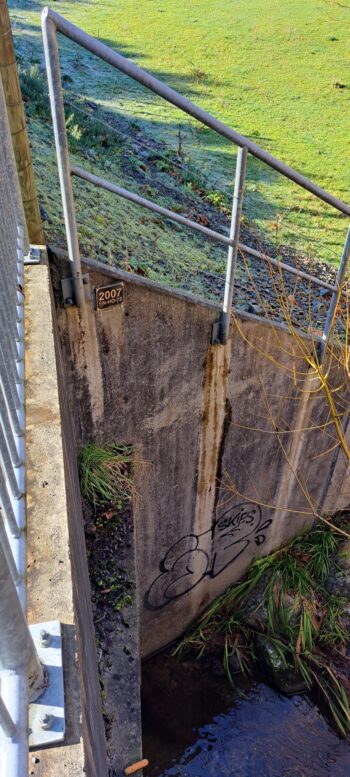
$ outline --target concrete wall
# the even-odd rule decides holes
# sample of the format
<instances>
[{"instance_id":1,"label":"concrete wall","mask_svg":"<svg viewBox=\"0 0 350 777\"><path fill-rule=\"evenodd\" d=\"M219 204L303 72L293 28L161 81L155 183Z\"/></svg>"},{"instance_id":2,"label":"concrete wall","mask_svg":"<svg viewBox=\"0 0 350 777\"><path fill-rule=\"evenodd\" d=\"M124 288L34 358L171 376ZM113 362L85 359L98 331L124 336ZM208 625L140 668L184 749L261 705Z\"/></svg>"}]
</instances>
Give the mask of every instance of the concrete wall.
<instances>
[{"instance_id":1,"label":"concrete wall","mask_svg":"<svg viewBox=\"0 0 350 777\"><path fill-rule=\"evenodd\" d=\"M79 444L92 439L133 443L137 447L136 486L139 496L135 509L138 581L142 654L148 655L174 639L210 600L243 575L253 558L282 545L312 522L330 470L332 453L314 458L331 447L326 428L315 429L328 421L328 411L323 398L313 392L317 385L309 376L297 342L283 327L269 324L251 316L240 315L233 326L228 346L210 346L211 326L220 313L218 306L161 287L144 279L91 262L85 263L92 289L115 280L124 280L125 303L106 310L63 308L59 279L69 275L69 265L56 258L51 265L68 399ZM313 347L306 339L302 347ZM333 508L340 498L336 493Z\"/></svg>"}]
</instances>

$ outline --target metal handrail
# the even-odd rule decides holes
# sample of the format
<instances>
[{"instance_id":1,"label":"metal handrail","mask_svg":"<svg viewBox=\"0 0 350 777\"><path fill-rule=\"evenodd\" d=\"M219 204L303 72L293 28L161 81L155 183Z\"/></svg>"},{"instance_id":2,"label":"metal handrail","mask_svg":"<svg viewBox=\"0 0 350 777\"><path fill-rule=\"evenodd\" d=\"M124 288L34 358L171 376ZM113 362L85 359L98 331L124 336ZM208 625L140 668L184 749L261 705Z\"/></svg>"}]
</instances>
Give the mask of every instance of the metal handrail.
<instances>
[{"instance_id":1,"label":"metal handrail","mask_svg":"<svg viewBox=\"0 0 350 777\"><path fill-rule=\"evenodd\" d=\"M0 364L0 614L0 772L8 777L19 777L27 773L28 747L28 703L42 692L44 685L44 672L36 651L26 620L26 591L25 586L26 564L25 529L25 445L24 436L25 422L24 399L24 341L23 296L24 229L22 225L18 228L17 249L9 245L8 262L2 262L0 269L0 307L6 318L6 324L1 331ZM17 250L17 261L11 261L11 253L15 260Z\"/></svg>"},{"instance_id":2,"label":"metal handrail","mask_svg":"<svg viewBox=\"0 0 350 777\"><path fill-rule=\"evenodd\" d=\"M87 171L76 165L71 165L71 175L78 177L98 187L108 191L136 204L140 205L173 221L197 231L214 240L227 246L232 246L234 241L230 238L222 234L203 225L193 221L169 209L159 205L135 193L125 189L98 176Z\"/></svg>"},{"instance_id":3,"label":"metal handrail","mask_svg":"<svg viewBox=\"0 0 350 777\"><path fill-rule=\"evenodd\" d=\"M125 189L98 176L85 170L77 165L71 165L71 175L77 177L98 187L108 191L159 214L171 220L201 233L213 240L228 246L233 246L234 242L231 238L226 236L199 223L191 220L176 212L159 205L135 193ZM238 247L239 251L265 261L279 268L331 291L337 291L337 286L329 283L317 277L293 267L268 255L239 242Z\"/></svg>"},{"instance_id":4,"label":"metal handrail","mask_svg":"<svg viewBox=\"0 0 350 777\"><path fill-rule=\"evenodd\" d=\"M332 285L276 259L243 245L239 241L240 223L247 158L248 152L302 188L345 215L350 216L350 206L270 154L253 142L214 117L174 90L163 82L88 34L49 8L45 8L42 13L42 27L52 115L66 229L69 255L72 265L73 284L76 304L84 306L84 296L71 175L74 175L190 228L198 231L210 238L228 246L228 252L224 296L220 324L215 342L223 344L227 342L234 287L234 278L238 249L244 252L332 291L332 300L323 333L320 355L322 356L334 321L335 313L350 254L349 240L346 240L336 284ZM90 173L77 166L70 165L64 110L57 40L56 35L57 31L144 86L178 108L238 146L233 205L229 238L213 230Z\"/></svg>"},{"instance_id":5,"label":"metal handrail","mask_svg":"<svg viewBox=\"0 0 350 777\"><path fill-rule=\"evenodd\" d=\"M51 24L58 31L87 50L146 87L211 129L241 147L246 147L251 154L289 179L346 215L350 217L350 206L267 152L252 141L231 128L205 111L164 83L126 58L91 36L55 12L46 7L42 13L42 25L45 37Z\"/></svg>"}]
</instances>

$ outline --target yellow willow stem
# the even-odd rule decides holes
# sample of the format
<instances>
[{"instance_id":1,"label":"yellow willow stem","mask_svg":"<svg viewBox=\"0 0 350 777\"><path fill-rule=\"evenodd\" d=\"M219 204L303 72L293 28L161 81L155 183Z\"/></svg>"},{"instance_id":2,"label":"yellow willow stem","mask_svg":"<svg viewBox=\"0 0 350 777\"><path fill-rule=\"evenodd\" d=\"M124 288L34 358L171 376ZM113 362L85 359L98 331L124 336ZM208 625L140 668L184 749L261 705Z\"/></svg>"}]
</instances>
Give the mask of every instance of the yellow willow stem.
<instances>
[{"instance_id":1,"label":"yellow willow stem","mask_svg":"<svg viewBox=\"0 0 350 777\"><path fill-rule=\"evenodd\" d=\"M340 421L340 417L336 409L332 395L332 392L329 387L327 377L324 376L322 372L322 367L312 359L309 357L308 362L310 366L318 375L321 384L320 388L324 391L329 409L336 431L339 441L339 443L348 461L350 461L350 449L347 444L342 425Z\"/></svg>"}]
</instances>

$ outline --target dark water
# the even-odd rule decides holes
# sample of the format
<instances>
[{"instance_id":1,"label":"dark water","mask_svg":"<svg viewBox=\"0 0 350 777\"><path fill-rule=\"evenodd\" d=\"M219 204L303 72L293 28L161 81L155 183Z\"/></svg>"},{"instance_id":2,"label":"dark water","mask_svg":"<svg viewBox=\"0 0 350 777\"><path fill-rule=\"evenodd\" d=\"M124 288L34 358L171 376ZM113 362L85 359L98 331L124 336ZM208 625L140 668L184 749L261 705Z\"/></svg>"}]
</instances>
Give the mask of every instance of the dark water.
<instances>
[{"instance_id":1,"label":"dark water","mask_svg":"<svg viewBox=\"0 0 350 777\"><path fill-rule=\"evenodd\" d=\"M232 690L224 677L216 677L198 663L180 662L165 656L158 656L144 664L142 705L143 727L143 752L151 765L144 771L145 777L255 777L350 777L350 748L330 727L317 708L304 696L284 697L263 684L241 684L236 691Z\"/></svg>"}]
</instances>

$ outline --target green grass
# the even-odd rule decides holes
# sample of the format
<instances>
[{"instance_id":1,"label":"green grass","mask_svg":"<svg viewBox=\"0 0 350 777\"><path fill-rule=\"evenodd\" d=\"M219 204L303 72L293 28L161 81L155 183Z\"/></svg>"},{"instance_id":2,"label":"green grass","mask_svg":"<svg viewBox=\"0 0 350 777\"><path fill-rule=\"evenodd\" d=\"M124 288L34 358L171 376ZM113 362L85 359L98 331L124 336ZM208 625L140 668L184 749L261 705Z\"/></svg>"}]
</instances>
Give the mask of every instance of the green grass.
<instances>
[{"instance_id":1,"label":"green grass","mask_svg":"<svg viewBox=\"0 0 350 777\"><path fill-rule=\"evenodd\" d=\"M103 448L93 443L84 446L81 450L79 457L80 483L83 497L96 507L112 506L119 507L123 502L132 500L134 489L132 475L130 473L133 462L133 450L131 446L105 444Z\"/></svg>"},{"instance_id":2,"label":"green grass","mask_svg":"<svg viewBox=\"0 0 350 777\"><path fill-rule=\"evenodd\" d=\"M255 560L244 580L237 583L212 603L196 625L190 629L172 652L180 657L189 651L200 658L207 652L222 650L224 667L229 680L233 684L229 658L234 657L241 672L251 674L258 658L261 641L270 643L278 654L284 667L289 668L302 678L309 689L314 688L320 692L339 732L346 737L350 736L349 686L343 670L348 661L346 647L348 640L346 598L329 593L325 584L333 555L341 551L344 540L325 525L321 525L306 535L295 539L287 548L283 548L266 557Z\"/></svg>"},{"instance_id":3,"label":"green grass","mask_svg":"<svg viewBox=\"0 0 350 777\"><path fill-rule=\"evenodd\" d=\"M195 292L215 296L215 292L202 287L198 272L205 279L210 271L224 272L225 254L221 246L210 244L199 235L191 235L185 230L139 208L130 207L128 203L101 190L95 190L75 178L74 184L78 231L83 254L172 285L191 289ZM64 97L66 108L66 126L72 161L79 162L83 159L84 166L148 197L157 195L159 189L162 193L162 202L177 212L202 213L204 205L215 216L227 219L225 197L208 189L201 173L191 161L170 148L153 141L148 148L153 160L148 162L146 179L144 179L144 161L139 152L143 150L142 142L132 120L113 122L111 115L94 111L68 88L64 82ZM38 63L26 67L21 64L20 71L22 94L26 107L40 199L48 217L45 226L46 238L51 244L64 246L63 219L48 99L42 88L42 75ZM116 230L116 224L123 223L123 230Z\"/></svg>"},{"instance_id":4,"label":"green grass","mask_svg":"<svg viewBox=\"0 0 350 777\"><path fill-rule=\"evenodd\" d=\"M72 21L133 59L233 127L345 200L349 200L348 121L350 86L350 66L348 54L350 11L325 0L230 0L193 0L190 6L182 0L96 0L76 2L64 0L53 7ZM232 191L235 151L232 146L134 83L62 39L61 46L63 75L71 90L118 116L128 116L138 128L142 139L153 138L164 141L170 150L181 148L187 159L201 170L216 202ZM337 263L346 231L346 220L250 157L244 209L244 218L259 235L273 234L276 222L280 223L279 240L313 256ZM119 230L123 236L122 253L134 252L134 223L146 244L142 250L164 257L173 244L173 233L161 239L160 230L149 217L141 225L138 211L125 203L119 205L78 185L80 242L92 242L93 221L100 219L100 231L105 237ZM42 61L39 21L43 1L10 0L17 49L26 62ZM182 237L172 248L180 261L185 258L196 266L202 261L203 251ZM37 127L33 117L31 134L38 173L49 155L43 147L43 129ZM52 194L52 186L40 181L39 186L44 201ZM120 171L114 159L107 177L120 179ZM152 180L153 196L157 199L157 187ZM210 262L211 244L204 262Z\"/></svg>"}]
</instances>

